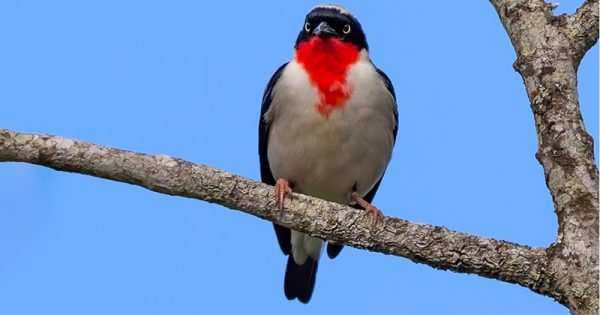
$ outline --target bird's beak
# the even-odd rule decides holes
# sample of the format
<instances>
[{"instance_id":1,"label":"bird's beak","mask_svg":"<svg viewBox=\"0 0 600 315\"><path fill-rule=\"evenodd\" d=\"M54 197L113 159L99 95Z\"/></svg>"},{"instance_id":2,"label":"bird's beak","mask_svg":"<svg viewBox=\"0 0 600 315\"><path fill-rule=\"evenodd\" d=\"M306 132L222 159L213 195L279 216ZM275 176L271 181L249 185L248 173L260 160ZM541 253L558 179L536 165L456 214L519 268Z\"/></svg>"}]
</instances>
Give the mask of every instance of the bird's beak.
<instances>
[{"instance_id":1,"label":"bird's beak","mask_svg":"<svg viewBox=\"0 0 600 315\"><path fill-rule=\"evenodd\" d=\"M322 21L314 30L312 35L325 37L332 36L339 37L338 33L330 26L326 23L328 22Z\"/></svg>"}]
</instances>

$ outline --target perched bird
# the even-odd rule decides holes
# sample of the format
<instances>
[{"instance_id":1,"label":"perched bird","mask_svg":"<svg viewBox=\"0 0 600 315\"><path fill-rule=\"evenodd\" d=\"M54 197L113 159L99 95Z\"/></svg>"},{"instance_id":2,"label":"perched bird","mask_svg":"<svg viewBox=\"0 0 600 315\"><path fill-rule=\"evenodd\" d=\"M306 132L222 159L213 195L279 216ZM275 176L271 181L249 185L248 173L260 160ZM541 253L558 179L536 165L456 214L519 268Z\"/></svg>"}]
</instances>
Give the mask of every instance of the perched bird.
<instances>
[{"instance_id":1,"label":"perched bird","mask_svg":"<svg viewBox=\"0 0 600 315\"><path fill-rule=\"evenodd\" d=\"M364 209L378 218L383 214L371 202L380 184L386 168L390 160L397 132L397 108L393 86L386 74L374 66L371 60L365 35L358 20L345 8L335 5L318 5L307 14L295 44L295 52L292 60L278 68L268 83L263 95L259 126L259 151L262 182L276 186L277 206L283 212L285 196L293 191L335 202L350 205ZM289 300L296 298L304 304L310 300L314 288L319 258L322 252L323 240L274 224L280 248L288 258L284 281L284 293ZM343 245L328 243L326 252L330 258L334 258L341 252Z\"/></svg>"}]
</instances>

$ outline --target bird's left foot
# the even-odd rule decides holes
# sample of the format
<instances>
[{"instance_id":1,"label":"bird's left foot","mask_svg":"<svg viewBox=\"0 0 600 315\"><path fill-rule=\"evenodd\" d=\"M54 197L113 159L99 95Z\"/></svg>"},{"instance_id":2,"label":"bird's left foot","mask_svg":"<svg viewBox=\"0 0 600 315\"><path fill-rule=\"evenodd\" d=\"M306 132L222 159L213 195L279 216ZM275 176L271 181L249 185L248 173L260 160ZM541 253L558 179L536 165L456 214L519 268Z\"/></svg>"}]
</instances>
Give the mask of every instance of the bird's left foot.
<instances>
[{"instance_id":1,"label":"bird's left foot","mask_svg":"<svg viewBox=\"0 0 600 315\"><path fill-rule=\"evenodd\" d=\"M277 198L277 205L280 211L284 209L284 202L286 194L287 194L291 195L293 192L291 186L291 184L285 179L281 178L276 181L275 190L275 191Z\"/></svg>"},{"instance_id":2,"label":"bird's left foot","mask_svg":"<svg viewBox=\"0 0 600 315\"><path fill-rule=\"evenodd\" d=\"M383 214L381 210L380 210L364 199L357 193L353 192L351 195L352 200L365 209L367 214L369 214L373 215L376 220L383 218Z\"/></svg>"}]
</instances>

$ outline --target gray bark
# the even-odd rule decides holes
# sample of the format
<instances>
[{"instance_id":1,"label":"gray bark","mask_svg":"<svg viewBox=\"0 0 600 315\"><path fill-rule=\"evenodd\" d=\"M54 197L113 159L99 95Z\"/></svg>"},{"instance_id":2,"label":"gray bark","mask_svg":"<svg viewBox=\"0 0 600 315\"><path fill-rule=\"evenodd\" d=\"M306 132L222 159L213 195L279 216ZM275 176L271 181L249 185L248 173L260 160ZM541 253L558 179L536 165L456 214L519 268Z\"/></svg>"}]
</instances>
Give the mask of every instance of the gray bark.
<instances>
[{"instance_id":1,"label":"gray bark","mask_svg":"<svg viewBox=\"0 0 600 315\"><path fill-rule=\"evenodd\" d=\"M543 290L571 309L572 314L598 314L598 172L593 155L593 139L586 131L580 110L577 88L577 69L585 53L598 41L598 1L587 1L572 15L553 16L552 5L540 0L491 0L514 46L517 57L514 67L522 76L533 112L538 141L536 157L543 167L547 186L552 196L559 227L557 240L547 249L548 260L544 273L550 275Z\"/></svg>"},{"instance_id":2,"label":"gray bark","mask_svg":"<svg viewBox=\"0 0 600 315\"><path fill-rule=\"evenodd\" d=\"M518 283L534 289L543 273L543 267L546 256L544 249L520 245L508 242L473 236L430 225L412 223L401 219L387 217L375 222L373 217L353 208L295 193L291 200L287 200L284 212L276 209L274 187L209 167L162 155L149 155L116 149L55 136L27 134L0 129L0 161L16 161L38 164L62 171L75 172L137 185L156 192L204 200L245 212L282 225L326 239L373 251L400 256L441 269L472 273L513 283Z\"/></svg>"},{"instance_id":3,"label":"gray bark","mask_svg":"<svg viewBox=\"0 0 600 315\"><path fill-rule=\"evenodd\" d=\"M398 256L439 269L478 275L524 286L537 293L551 297L568 307L573 314L596 314L598 310L598 172L593 157L593 141L585 129L579 108L576 71L582 57L598 39L598 1L588 1L573 15L552 16L550 5L541 1L491 0L517 52L516 70L522 75L531 104L538 136L538 151L536 156L544 168L546 183L551 193L559 223L558 239L548 248L538 248L451 231L443 227L412 223L398 218L385 217L378 221L353 208L295 193L283 212L276 210L273 187L210 167L167 156L136 153L55 136L29 134L0 129L0 161L26 162L41 165L62 171L75 172L137 185L157 192L203 200L248 213L311 235L356 247Z\"/></svg>"}]
</instances>

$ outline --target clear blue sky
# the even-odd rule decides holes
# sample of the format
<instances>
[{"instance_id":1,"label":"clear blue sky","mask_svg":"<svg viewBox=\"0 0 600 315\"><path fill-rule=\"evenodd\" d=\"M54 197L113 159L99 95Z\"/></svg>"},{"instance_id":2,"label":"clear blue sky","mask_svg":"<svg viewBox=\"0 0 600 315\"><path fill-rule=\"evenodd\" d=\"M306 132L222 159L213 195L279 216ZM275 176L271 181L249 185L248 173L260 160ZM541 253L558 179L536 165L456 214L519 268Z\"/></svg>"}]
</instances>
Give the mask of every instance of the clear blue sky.
<instances>
[{"instance_id":1,"label":"clear blue sky","mask_svg":"<svg viewBox=\"0 0 600 315\"><path fill-rule=\"evenodd\" d=\"M158 194L130 185L23 164L2 163L0 171L0 314L307 314L568 314L568 310L549 298L537 295L524 288L476 276L440 271L400 258L348 248L335 260L324 259L320 266L314 297L308 306L285 300L282 287L286 258L280 253L270 222L204 202ZM110 146L154 154L167 154L222 169L259 180L256 130L263 87L276 68L291 57L294 42L306 13L316 2L304 1L285 2L113 1L4 1L0 5L0 127L29 132L55 134ZM374 62L390 76L397 90L400 116L399 132L392 162L374 203L387 214L417 222L446 226L454 230L536 246L547 246L555 239L557 224L541 167L535 159L536 137L532 116L520 76L513 70L514 50L489 1L441 1L430 7L415 1L348 1L341 3L355 13L365 29ZM587 128L596 137L598 130L598 46L585 57L579 71L580 100ZM571 12L583 1L563 1L558 12Z\"/></svg>"}]
</instances>

